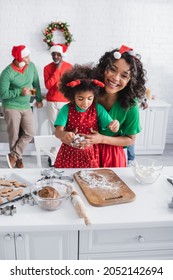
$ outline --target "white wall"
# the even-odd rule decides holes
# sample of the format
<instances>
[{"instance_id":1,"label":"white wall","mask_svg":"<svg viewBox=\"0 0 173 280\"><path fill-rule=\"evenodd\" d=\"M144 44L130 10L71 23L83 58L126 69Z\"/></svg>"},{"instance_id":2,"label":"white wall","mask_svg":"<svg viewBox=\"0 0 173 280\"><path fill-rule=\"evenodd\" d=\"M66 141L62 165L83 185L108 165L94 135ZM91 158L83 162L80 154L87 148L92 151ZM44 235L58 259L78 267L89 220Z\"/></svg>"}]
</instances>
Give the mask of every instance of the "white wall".
<instances>
[{"instance_id":1,"label":"white wall","mask_svg":"<svg viewBox=\"0 0 173 280\"><path fill-rule=\"evenodd\" d=\"M75 41L71 43L66 60L72 63L76 63L97 62L100 57L106 51L110 50L123 44L133 47L137 52L141 54L144 65L148 73L148 86L156 97L168 102L173 106L173 68L172 64L173 50L173 24L172 20L173 0L86 0L6 0L4 1L0 0L0 71L12 61L11 50L13 45L25 44L31 49L31 58L38 68L42 88L44 88L43 77L43 67L52 60L46 46L43 40L42 31L53 21L58 21L67 22L70 26L69 30L73 35ZM167 134L167 143L173 143L173 108L171 107L169 115Z\"/></svg>"}]
</instances>

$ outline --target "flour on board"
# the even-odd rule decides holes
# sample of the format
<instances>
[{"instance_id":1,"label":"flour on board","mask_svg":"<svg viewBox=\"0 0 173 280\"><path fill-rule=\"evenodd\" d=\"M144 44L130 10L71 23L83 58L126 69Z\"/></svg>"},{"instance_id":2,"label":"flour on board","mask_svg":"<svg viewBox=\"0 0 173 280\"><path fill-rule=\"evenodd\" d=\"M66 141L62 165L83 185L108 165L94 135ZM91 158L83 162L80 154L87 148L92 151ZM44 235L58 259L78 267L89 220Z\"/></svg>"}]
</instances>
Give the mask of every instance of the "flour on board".
<instances>
[{"instance_id":1,"label":"flour on board","mask_svg":"<svg viewBox=\"0 0 173 280\"><path fill-rule=\"evenodd\" d=\"M81 171L80 172L80 178L87 183L90 188L95 188L97 187L107 189L112 189L117 190L121 187L121 183L120 181L114 182L110 182L106 177L106 176L99 174L89 170L83 170Z\"/></svg>"}]
</instances>

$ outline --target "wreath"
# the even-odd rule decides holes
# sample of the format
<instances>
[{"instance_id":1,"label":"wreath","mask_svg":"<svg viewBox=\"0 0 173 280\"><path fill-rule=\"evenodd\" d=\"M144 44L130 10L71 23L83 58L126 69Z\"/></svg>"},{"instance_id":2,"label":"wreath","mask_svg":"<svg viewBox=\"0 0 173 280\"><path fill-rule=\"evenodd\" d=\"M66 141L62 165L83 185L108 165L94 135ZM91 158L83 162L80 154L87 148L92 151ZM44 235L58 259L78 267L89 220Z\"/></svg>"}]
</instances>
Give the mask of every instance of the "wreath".
<instances>
[{"instance_id":1,"label":"wreath","mask_svg":"<svg viewBox=\"0 0 173 280\"><path fill-rule=\"evenodd\" d=\"M51 22L44 31L43 34L45 38L42 40L48 45L49 49L55 44L53 40L53 33L58 30L59 32L60 30L63 34L65 39L65 43L63 43L67 46L69 46L72 41L73 41L73 37L71 33L70 33L68 29L69 25L65 22Z\"/></svg>"}]
</instances>

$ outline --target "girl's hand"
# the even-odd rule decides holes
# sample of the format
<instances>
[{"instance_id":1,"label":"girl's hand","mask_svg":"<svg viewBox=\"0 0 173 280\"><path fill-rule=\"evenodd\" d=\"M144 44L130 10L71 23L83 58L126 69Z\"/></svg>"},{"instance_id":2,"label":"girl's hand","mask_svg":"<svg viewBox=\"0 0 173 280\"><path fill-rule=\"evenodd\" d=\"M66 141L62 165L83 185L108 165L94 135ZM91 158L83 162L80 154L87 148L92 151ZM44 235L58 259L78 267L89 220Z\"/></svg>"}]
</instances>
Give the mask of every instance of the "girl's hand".
<instances>
[{"instance_id":1,"label":"girl's hand","mask_svg":"<svg viewBox=\"0 0 173 280\"><path fill-rule=\"evenodd\" d=\"M118 120L114 120L108 125L110 126L108 126L111 131L115 133L116 132L119 130L120 125Z\"/></svg>"},{"instance_id":2,"label":"girl's hand","mask_svg":"<svg viewBox=\"0 0 173 280\"><path fill-rule=\"evenodd\" d=\"M71 145L75 137L75 135L78 131L77 127L74 131L66 131L64 130L64 126L56 126L55 131L55 136L61 140L61 142L67 145Z\"/></svg>"},{"instance_id":3,"label":"girl's hand","mask_svg":"<svg viewBox=\"0 0 173 280\"><path fill-rule=\"evenodd\" d=\"M73 132L65 132L61 138L60 139L64 144L71 145L75 137L75 133Z\"/></svg>"},{"instance_id":4,"label":"girl's hand","mask_svg":"<svg viewBox=\"0 0 173 280\"><path fill-rule=\"evenodd\" d=\"M56 127L55 132L56 137L58 137L62 142L63 143L69 145L71 145L75 137L75 135L78 131L77 127L74 131L64 131L64 127Z\"/></svg>"}]
</instances>

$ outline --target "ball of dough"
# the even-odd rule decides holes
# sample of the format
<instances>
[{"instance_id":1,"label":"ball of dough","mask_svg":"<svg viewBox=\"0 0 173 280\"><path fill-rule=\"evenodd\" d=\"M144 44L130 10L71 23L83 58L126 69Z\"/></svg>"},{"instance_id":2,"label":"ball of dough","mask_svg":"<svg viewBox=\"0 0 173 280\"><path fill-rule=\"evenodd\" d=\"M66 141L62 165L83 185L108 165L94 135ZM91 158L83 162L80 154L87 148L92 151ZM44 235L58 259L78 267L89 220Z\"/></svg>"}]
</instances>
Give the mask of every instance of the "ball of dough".
<instances>
[{"instance_id":1,"label":"ball of dough","mask_svg":"<svg viewBox=\"0 0 173 280\"><path fill-rule=\"evenodd\" d=\"M50 198L55 199L60 197L60 195L56 189L52 187L48 186L43 187L41 190L38 191L38 195L43 198Z\"/></svg>"}]
</instances>

